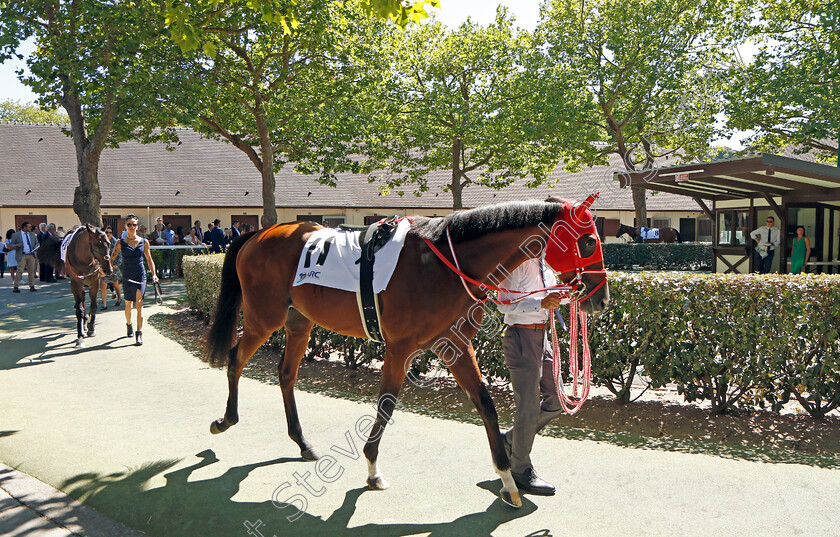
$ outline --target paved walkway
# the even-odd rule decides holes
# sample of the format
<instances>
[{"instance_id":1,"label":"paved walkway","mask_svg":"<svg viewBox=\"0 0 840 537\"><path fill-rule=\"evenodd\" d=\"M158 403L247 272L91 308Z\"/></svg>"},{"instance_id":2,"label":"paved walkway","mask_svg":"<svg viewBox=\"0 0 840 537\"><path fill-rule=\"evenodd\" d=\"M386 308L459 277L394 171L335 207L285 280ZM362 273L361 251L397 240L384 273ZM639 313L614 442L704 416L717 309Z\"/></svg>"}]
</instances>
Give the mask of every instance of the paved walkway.
<instances>
[{"instance_id":1,"label":"paved walkway","mask_svg":"<svg viewBox=\"0 0 840 537\"><path fill-rule=\"evenodd\" d=\"M840 493L840 471L796 464L774 464L694 453L632 448L588 440L538 437L533 456L541 475L559 487L556 497L526 496L524 508L514 511L496 499L500 483L493 472L482 427L397 411L381 445L380 466L392 488L382 492L364 490L366 467L360 452L363 444L356 432L375 413L371 405L305 393L297 395L302 423L307 436L325 457L318 463L302 461L286 432L280 388L248 379L241 380L241 422L220 436L209 435L209 423L223 412L227 392L225 372L208 367L148 325L144 329L146 344L137 348L124 335L123 313L111 309L99 317L98 334L83 351L74 349L72 300L20 309L0 318L0 384L3 388L0 428L0 461L57 488L114 520L153 536L208 537L315 535L401 536L408 535L684 535L699 536L836 535L840 520L835 504ZM153 305L146 314L166 311Z\"/></svg>"}]
</instances>

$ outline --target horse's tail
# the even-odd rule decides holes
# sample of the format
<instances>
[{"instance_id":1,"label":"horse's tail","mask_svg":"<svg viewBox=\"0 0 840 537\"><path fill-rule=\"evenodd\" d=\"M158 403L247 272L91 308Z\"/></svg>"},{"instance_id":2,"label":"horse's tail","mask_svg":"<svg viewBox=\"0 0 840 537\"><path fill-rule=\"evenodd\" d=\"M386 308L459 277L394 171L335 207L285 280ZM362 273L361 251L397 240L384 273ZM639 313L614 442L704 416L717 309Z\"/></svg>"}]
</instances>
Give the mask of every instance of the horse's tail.
<instances>
[{"instance_id":1,"label":"horse's tail","mask_svg":"<svg viewBox=\"0 0 840 537\"><path fill-rule=\"evenodd\" d=\"M60 247L62 241L54 237L50 236L45 239L39 246L37 250L37 257L40 263L56 266L60 260Z\"/></svg>"},{"instance_id":2,"label":"horse's tail","mask_svg":"<svg viewBox=\"0 0 840 537\"><path fill-rule=\"evenodd\" d=\"M242 291L236 268L236 258L241 247L258 232L254 231L243 234L234 241L227 250L222 269L221 278L221 288L216 305L212 323L207 336L207 343L210 353L209 359L212 364L221 366L226 364L228 352L233 346L242 300Z\"/></svg>"},{"instance_id":3,"label":"horse's tail","mask_svg":"<svg viewBox=\"0 0 840 537\"><path fill-rule=\"evenodd\" d=\"M672 228L674 231L676 235L676 242L678 243L682 243L682 241L681 236L679 232L676 228Z\"/></svg>"}]
</instances>

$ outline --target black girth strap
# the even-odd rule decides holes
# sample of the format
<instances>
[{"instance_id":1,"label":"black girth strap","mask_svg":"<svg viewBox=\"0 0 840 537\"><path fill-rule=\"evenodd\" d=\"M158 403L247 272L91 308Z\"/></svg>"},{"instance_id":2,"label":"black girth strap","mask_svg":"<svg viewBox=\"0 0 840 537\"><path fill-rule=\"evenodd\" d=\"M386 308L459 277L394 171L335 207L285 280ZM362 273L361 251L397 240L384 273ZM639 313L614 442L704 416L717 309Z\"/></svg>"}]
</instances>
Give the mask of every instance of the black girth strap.
<instances>
[{"instance_id":1,"label":"black girth strap","mask_svg":"<svg viewBox=\"0 0 840 537\"><path fill-rule=\"evenodd\" d=\"M375 223L370 226L364 234L359 236L362 254L358 262L360 266L360 291L357 296L360 311L366 333L369 339L379 342L384 342L380 327L380 317L378 295L374 293L373 285L375 253L391 239L395 232L397 227L394 223L396 216L387 221Z\"/></svg>"}]
</instances>

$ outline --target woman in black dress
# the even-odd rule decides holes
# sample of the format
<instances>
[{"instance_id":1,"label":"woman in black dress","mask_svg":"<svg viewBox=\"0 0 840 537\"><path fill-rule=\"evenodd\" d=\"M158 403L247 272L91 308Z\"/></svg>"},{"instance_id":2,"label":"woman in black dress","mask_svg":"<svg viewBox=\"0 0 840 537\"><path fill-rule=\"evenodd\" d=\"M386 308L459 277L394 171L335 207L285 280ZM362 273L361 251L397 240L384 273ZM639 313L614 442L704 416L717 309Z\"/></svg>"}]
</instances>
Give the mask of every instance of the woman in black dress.
<instances>
[{"instance_id":1,"label":"woman in black dress","mask_svg":"<svg viewBox=\"0 0 840 537\"><path fill-rule=\"evenodd\" d=\"M142 307L146 284L146 269L143 261L144 255L148 263L154 282L158 281L156 270L150 251L148 241L137 234L138 219L134 214L129 214L125 221L127 236L118 242L111 255L113 259L122 254L123 266L122 272L123 278L123 292L125 303L125 312L128 338L135 334L137 345L143 345L142 336ZM131 322L131 309L133 303L137 312L137 331L134 331Z\"/></svg>"}]
</instances>

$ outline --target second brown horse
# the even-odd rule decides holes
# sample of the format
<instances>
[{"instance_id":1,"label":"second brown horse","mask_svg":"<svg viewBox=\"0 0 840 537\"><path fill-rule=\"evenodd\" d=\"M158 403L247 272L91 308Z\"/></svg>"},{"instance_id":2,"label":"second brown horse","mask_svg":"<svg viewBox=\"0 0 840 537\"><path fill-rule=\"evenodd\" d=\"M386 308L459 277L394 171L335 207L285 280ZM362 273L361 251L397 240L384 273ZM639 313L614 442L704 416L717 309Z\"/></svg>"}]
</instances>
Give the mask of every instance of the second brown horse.
<instances>
[{"instance_id":1,"label":"second brown horse","mask_svg":"<svg viewBox=\"0 0 840 537\"><path fill-rule=\"evenodd\" d=\"M518 508L522 504L502 441L496 410L479 370L471 340L479 329L483 312L466 293L459 277L438 259L423 239L429 239L438 249L448 253L447 228L462 272L484 283L498 282L528 258L543 254L553 225L566 217L562 204L542 202L515 202L454 213L442 218L415 217L388 288L379 295L383 334L386 344L377 417L363 451L368 463L368 487L381 490L388 487L377 466L378 446L411 362L419 348L437 351L462 389L466 391L484 422L494 465L504 484L499 495L505 502ZM295 402L294 386L314 323L346 336L365 337L355 293L310 284L293 286L298 260L309 235L322 227L308 221L277 225L241 236L228 250L222 270L222 286L208 341L214 362L228 365L229 396L224 417L211 423L211 433L221 433L238 422L238 380L247 361L275 330L286 327L286 348L278 367L289 435L298 445L304 459L317 460L317 453L303 435ZM604 284L580 306L590 314L604 309L608 300L608 289ZM579 292L588 293L605 280L605 273L583 274ZM578 247L568 249L568 256L591 249L598 236L587 234L578 238ZM245 321L240 341L234 346L240 307ZM559 275L565 283L575 278L575 272ZM477 297L486 294L479 286L469 285ZM604 269L601 261L591 265L591 269Z\"/></svg>"}]
</instances>

